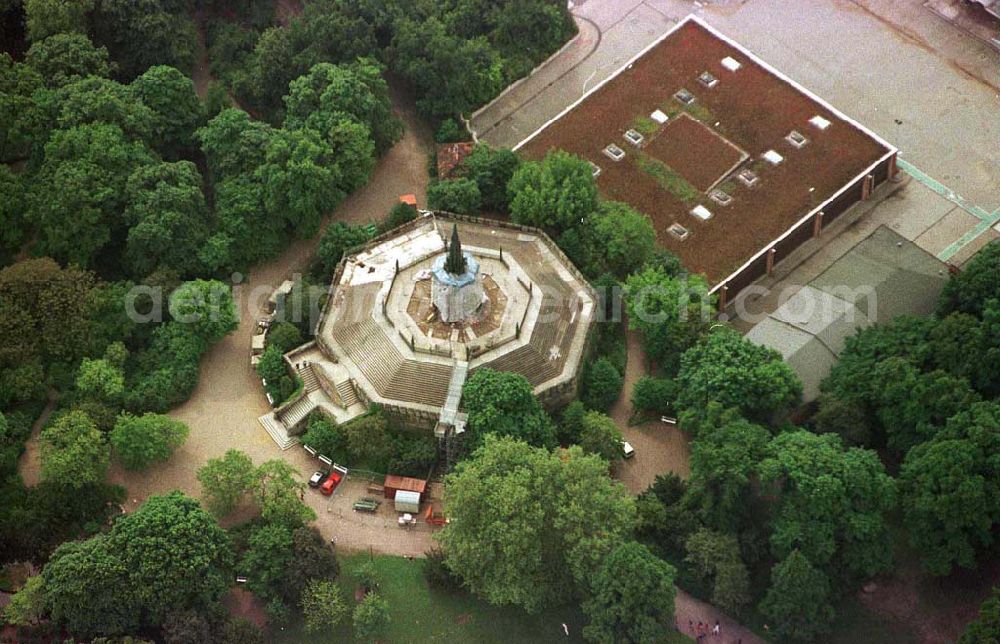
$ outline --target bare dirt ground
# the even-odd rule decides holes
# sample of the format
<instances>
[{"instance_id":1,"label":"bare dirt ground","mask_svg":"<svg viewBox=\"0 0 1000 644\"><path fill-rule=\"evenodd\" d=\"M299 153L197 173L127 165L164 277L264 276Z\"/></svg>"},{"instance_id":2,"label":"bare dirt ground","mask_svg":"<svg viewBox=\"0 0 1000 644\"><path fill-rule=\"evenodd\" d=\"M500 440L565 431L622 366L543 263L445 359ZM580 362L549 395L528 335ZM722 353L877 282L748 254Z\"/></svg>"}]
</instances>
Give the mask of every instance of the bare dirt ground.
<instances>
[{"instance_id":1,"label":"bare dirt ground","mask_svg":"<svg viewBox=\"0 0 1000 644\"><path fill-rule=\"evenodd\" d=\"M293 242L281 257L253 269L241 287L234 289L241 317L237 330L215 345L202 359L199 382L190 399L169 414L187 423L191 431L186 443L177 450L169 461L141 473L128 472L113 462L109 480L127 487L126 511L132 511L149 496L177 489L196 497L201 495L195 472L208 460L234 448L246 452L257 463L276 458L285 458L307 478L317 464L301 449L295 448L282 452L258 423L257 418L270 410L260 383L250 364L250 340L255 324L248 295L251 290L263 285L273 288L292 275L305 269L318 242L318 238ZM350 196L328 219L353 223L365 223L383 218L401 194L416 193L418 204L425 204L427 180L426 163L433 142L428 128L417 116L410 98L393 88L391 92L395 110L405 123L405 136L378 163L368 184ZM335 521L327 510L329 499L312 490L304 497L320 517L319 526L327 537L349 532L354 517L346 514ZM29 484L38 480L37 434L28 442L28 454L21 462L21 474ZM422 553L429 542L429 536L419 547L387 547L385 551L399 554ZM378 539L363 542L379 548Z\"/></svg>"}]
</instances>

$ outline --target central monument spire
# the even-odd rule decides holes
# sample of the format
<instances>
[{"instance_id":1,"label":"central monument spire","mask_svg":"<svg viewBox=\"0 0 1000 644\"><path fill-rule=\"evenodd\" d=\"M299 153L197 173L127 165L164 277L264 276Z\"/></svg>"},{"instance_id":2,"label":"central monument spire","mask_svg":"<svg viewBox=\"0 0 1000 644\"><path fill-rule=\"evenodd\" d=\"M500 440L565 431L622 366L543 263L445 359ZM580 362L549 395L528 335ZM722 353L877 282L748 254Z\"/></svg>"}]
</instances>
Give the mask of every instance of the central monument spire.
<instances>
[{"instance_id":1,"label":"central monument spire","mask_svg":"<svg viewBox=\"0 0 1000 644\"><path fill-rule=\"evenodd\" d=\"M444 267L447 272L453 275L462 275L466 272L467 266L467 262L462 250L457 228L457 224L453 224L453 228L451 236L451 241L447 249L447 258Z\"/></svg>"},{"instance_id":2,"label":"central monument spire","mask_svg":"<svg viewBox=\"0 0 1000 644\"><path fill-rule=\"evenodd\" d=\"M445 239L445 252L436 259L433 265L431 291L432 301L441 319L448 323L467 323L476 318L481 311L486 298L479 269L479 261L470 254L463 252L457 228L457 223L453 223L450 240Z\"/></svg>"}]
</instances>

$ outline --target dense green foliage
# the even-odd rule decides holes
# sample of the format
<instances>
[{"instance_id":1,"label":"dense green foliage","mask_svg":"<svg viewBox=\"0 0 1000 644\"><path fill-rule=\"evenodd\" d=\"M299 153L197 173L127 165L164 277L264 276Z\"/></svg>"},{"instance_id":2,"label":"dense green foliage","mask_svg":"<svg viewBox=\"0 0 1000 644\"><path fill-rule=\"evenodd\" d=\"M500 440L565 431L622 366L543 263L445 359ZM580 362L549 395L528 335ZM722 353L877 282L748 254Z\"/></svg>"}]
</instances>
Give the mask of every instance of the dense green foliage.
<instances>
[{"instance_id":1,"label":"dense green foliage","mask_svg":"<svg viewBox=\"0 0 1000 644\"><path fill-rule=\"evenodd\" d=\"M509 437L487 436L482 447L470 458L459 463L446 480L445 510L451 521L439 534L448 568L461 577L469 589L494 604L519 606L532 613L573 597L576 588L587 588L590 576L604 558L629 534L634 514L632 501L622 485L607 477L607 462L598 457L586 455L577 447L552 453Z\"/></svg>"},{"instance_id":2,"label":"dense green foliage","mask_svg":"<svg viewBox=\"0 0 1000 644\"><path fill-rule=\"evenodd\" d=\"M515 222L539 227L556 236L580 224L597 209L597 189L587 162L564 151L555 150L548 153L543 161L524 162L512 176L508 188L511 195L510 208L512 217Z\"/></svg>"},{"instance_id":3,"label":"dense green foliage","mask_svg":"<svg viewBox=\"0 0 1000 644\"><path fill-rule=\"evenodd\" d=\"M553 447L556 443L554 425L533 393L532 385L522 375L509 372L501 372L483 368L475 371L466 381L463 391L463 406L468 414L468 431L466 442L472 449L481 444L487 434L514 437L536 446Z\"/></svg>"},{"instance_id":4,"label":"dense green foliage","mask_svg":"<svg viewBox=\"0 0 1000 644\"><path fill-rule=\"evenodd\" d=\"M626 301L630 328L642 334L643 347L647 356L658 364L667 375L675 375L680 367L681 354L694 345L710 324L715 307L713 297L708 294L708 284L702 276L672 275L663 266L649 265L639 272L631 274L626 281Z\"/></svg>"},{"instance_id":5,"label":"dense green foliage","mask_svg":"<svg viewBox=\"0 0 1000 644\"><path fill-rule=\"evenodd\" d=\"M184 423L164 415L148 413L142 416L132 416L125 413L119 418L110 434L110 441L117 455L125 467L132 470L145 469L154 463L166 461L174 450L181 445L189 433L189 429Z\"/></svg>"},{"instance_id":6,"label":"dense green foliage","mask_svg":"<svg viewBox=\"0 0 1000 644\"><path fill-rule=\"evenodd\" d=\"M764 422L772 420L799 402L801 394L801 384L795 374L776 351L752 343L730 329L721 329L710 334L700 343L685 351L681 358L677 381L678 387L677 408L685 422L695 420L708 403L713 402L738 409L749 419Z\"/></svg>"},{"instance_id":7,"label":"dense green foliage","mask_svg":"<svg viewBox=\"0 0 1000 644\"><path fill-rule=\"evenodd\" d=\"M228 537L211 516L201 509L197 502L176 492L167 495L150 498L134 512L118 520L109 532L82 542L70 542L57 549L43 571L45 593L52 618L77 634L117 634L136 631L141 626L159 626L169 612L189 608L204 608L219 599L230 585L233 555Z\"/></svg>"},{"instance_id":8,"label":"dense green foliage","mask_svg":"<svg viewBox=\"0 0 1000 644\"><path fill-rule=\"evenodd\" d=\"M1000 589L994 587L991 596L981 605L978 618L969 623L958 640L958 644L978 644L982 642L991 642L1000 640Z\"/></svg>"},{"instance_id":9,"label":"dense green foliage","mask_svg":"<svg viewBox=\"0 0 1000 644\"><path fill-rule=\"evenodd\" d=\"M583 603L591 622L583 629L586 640L594 642L629 642L648 644L664 641L673 626L672 621L676 591L673 584L675 569L655 556L643 545L633 542L624 542L607 555L591 582L592 597Z\"/></svg>"},{"instance_id":10,"label":"dense green foliage","mask_svg":"<svg viewBox=\"0 0 1000 644\"><path fill-rule=\"evenodd\" d=\"M481 203L481 195L477 183L470 179L464 177L435 182L430 185L427 192L428 207L431 209L460 214L475 214L479 211Z\"/></svg>"}]
</instances>

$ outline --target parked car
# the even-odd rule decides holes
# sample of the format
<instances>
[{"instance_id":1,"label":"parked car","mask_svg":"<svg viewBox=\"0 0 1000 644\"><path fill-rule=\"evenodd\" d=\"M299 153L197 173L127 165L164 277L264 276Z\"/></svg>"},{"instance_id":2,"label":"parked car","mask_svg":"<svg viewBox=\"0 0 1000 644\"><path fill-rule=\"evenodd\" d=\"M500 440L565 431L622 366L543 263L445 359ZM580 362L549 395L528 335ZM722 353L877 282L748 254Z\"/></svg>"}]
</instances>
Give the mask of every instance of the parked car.
<instances>
[{"instance_id":1,"label":"parked car","mask_svg":"<svg viewBox=\"0 0 1000 644\"><path fill-rule=\"evenodd\" d=\"M338 471L333 471L320 486L320 490L323 494L328 496L333 494L334 491L342 479L342 474Z\"/></svg>"},{"instance_id":2,"label":"parked car","mask_svg":"<svg viewBox=\"0 0 1000 644\"><path fill-rule=\"evenodd\" d=\"M635 448L627 441L623 441L623 455L625 459L629 459L635 456Z\"/></svg>"},{"instance_id":3,"label":"parked car","mask_svg":"<svg viewBox=\"0 0 1000 644\"><path fill-rule=\"evenodd\" d=\"M308 482L308 486L315 488L320 486L329 475L329 471L317 470L311 477Z\"/></svg>"}]
</instances>

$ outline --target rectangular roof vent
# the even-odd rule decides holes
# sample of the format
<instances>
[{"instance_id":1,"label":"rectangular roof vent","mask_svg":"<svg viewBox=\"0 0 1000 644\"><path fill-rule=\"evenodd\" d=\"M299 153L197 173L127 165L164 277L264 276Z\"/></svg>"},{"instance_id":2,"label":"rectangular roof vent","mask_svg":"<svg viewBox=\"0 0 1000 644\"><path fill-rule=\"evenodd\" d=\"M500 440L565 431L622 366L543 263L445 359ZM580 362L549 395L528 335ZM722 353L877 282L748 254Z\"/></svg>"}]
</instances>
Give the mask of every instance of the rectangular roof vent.
<instances>
[{"instance_id":1,"label":"rectangular roof vent","mask_svg":"<svg viewBox=\"0 0 1000 644\"><path fill-rule=\"evenodd\" d=\"M745 186L750 187L754 185L759 179L759 178L751 169L747 168L738 173L738 178Z\"/></svg>"},{"instance_id":2,"label":"rectangular roof vent","mask_svg":"<svg viewBox=\"0 0 1000 644\"><path fill-rule=\"evenodd\" d=\"M701 205L697 205L689 213L703 221L707 221L712 218L712 213L708 209Z\"/></svg>"},{"instance_id":3,"label":"rectangular roof vent","mask_svg":"<svg viewBox=\"0 0 1000 644\"><path fill-rule=\"evenodd\" d=\"M695 102L695 97L688 89L682 88L674 94L674 98L680 102L685 105L689 105Z\"/></svg>"},{"instance_id":4,"label":"rectangular roof vent","mask_svg":"<svg viewBox=\"0 0 1000 644\"><path fill-rule=\"evenodd\" d=\"M831 122L827 119L821 116L817 115L810 118L809 121L812 125L821 130L825 130L830 126Z\"/></svg>"},{"instance_id":5,"label":"rectangular roof vent","mask_svg":"<svg viewBox=\"0 0 1000 644\"><path fill-rule=\"evenodd\" d=\"M603 153L610 158L615 161L621 161L625 156L625 152L618 146L614 144L610 144L604 148Z\"/></svg>"},{"instance_id":6,"label":"rectangular roof vent","mask_svg":"<svg viewBox=\"0 0 1000 644\"><path fill-rule=\"evenodd\" d=\"M763 154L763 158L773 165L778 165L784 160L783 156L774 150L769 150Z\"/></svg>"},{"instance_id":7,"label":"rectangular roof vent","mask_svg":"<svg viewBox=\"0 0 1000 644\"><path fill-rule=\"evenodd\" d=\"M798 131L792 130L785 138L790 144L797 148L802 148L808 143L808 139Z\"/></svg>"},{"instance_id":8,"label":"rectangular roof vent","mask_svg":"<svg viewBox=\"0 0 1000 644\"><path fill-rule=\"evenodd\" d=\"M644 140L644 136L640 133L634 129L630 129L625 132L624 137L631 143L636 146L640 146Z\"/></svg>"},{"instance_id":9,"label":"rectangular roof vent","mask_svg":"<svg viewBox=\"0 0 1000 644\"><path fill-rule=\"evenodd\" d=\"M656 122L660 124L665 123L668 119L668 115L658 109L651 113L650 118Z\"/></svg>"},{"instance_id":10,"label":"rectangular roof vent","mask_svg":"<svg viewBox=\"0 0 1000 644\"><path fill-rule=\"evenodd\" d=\"M600 175L601 171L600 166L590 161L588 161L592 171L592 178L596 178Z\"/></svg>"},{"instance_id":11,"label":"rectangular roof vent","mask_svg":"<svg viewBox=\"0 0 1000 644\"><path fill-rule=\"evenodd\" d=\"M721 205L724 206L728 205L732 202L733 198L728 194L722 190L716 189L711 192L709 196L712 200Z\"/></svg>"},{"instance_id":12,"label":"rectangular roof vent","mask_svg":"<svg viewBox=\"0 0 1000 644\"><path fill-rule=\"evenodd\" d=\"M679 223L674 222L667 230L675 237L681 241L683 241L688 238L690 234L689 230Z\"/></svg>"},{"instance_id":13,"label":"rectangular roof vent","mask_svg":"<svg viewBox=\"0 0 1000 644\"><path fill-rule=\"evenodd\" d=\"M735 59L729 56L727 56L720 61L723 67L730 71L735 72L741 68L742 64Z\"/></svg>"},{"instance_id":14,"label":"rectangular roof vent","mask_svg":"<svg viewBox=\"0 0 1000 644\"><path fill-rule=\"evenodd\" d=\"M718 79L708 71L704 71L699 75L698 79L701 84L708 88L711 88L718 84Z\"/></svg>"}]
</instances>

